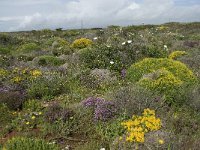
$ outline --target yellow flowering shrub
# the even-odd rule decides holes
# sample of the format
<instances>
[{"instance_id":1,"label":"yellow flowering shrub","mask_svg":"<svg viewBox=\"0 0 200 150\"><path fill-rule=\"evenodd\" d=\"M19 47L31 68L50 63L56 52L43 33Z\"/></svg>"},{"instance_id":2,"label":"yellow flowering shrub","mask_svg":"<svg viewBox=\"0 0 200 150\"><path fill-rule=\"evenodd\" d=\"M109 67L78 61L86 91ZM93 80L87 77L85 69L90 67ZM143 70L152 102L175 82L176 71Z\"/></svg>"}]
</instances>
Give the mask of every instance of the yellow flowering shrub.
<instances>
[{"instance_id":1,"label":"yellow flowering shrub","mask_svg":"<svg viewBox=\"0 0 200 150\"><path fill-rule=\"evenodd\" d=\"M165 93L178 87L183 83L180 79L176 77L170 72L165 68L162 68L149 74L140 79L138 83L143 86L150 89L155 90L162 92L166 92Z\"/></svg>"},{"instance_id":2,"label":"yellow flowering shrub","mask_svg":"<svg viewBox=\"0 0 200 150\"><path fill-rule=\"evenodd\" d=\"M0 77L6 77L4 76L8 75L8 71L2 68L0 68Z\"/></svg>"},{"instance_id":3,"label":"yellow flowering shrub","mask_svg":"<svg viewBox=\"0 0 200 150\"><path fill-rule=\"evenodd\" d=\"M188 54L184 51L175 51L171 53L168 57L171 59L177 59L178 57Z\"/></svg>"},{"instance_id":4,"label":"yellow flowering shrub","mask_svg":"<svg viewBox=\"0 0 200 150\"><path fill-rule=\"evenodd\" d=\"M146 110L145 108L142 116L133 116L132 119L122 122L121 124L126 130L126 141L131 142L143 143L145 140L145 133L152 131L155 131L160 129L161 127L161 120L155 116L155 111L148 108Z\"/></svg>"},{"instance_id":5,"label":"yellow flowering shrub","mask_svg":"<svg viewBox=\"0 0 200 150\"><path fill-rule=\"evenodd\" d=\"M196 78L191 70L187 68L188 67L184 64L182 62L167 58L146 58L141 61L134 64L127 70L127 79L132 82L138 82L143 76L156 71L163 68L169 72L175 76L173 77L175 77L183 82L185 82L189 83L195 81Z\"/></svg>"},{"instance_id":6,"label":"yellow flowering shrub","mask_svg":"<svg viewBox=\"0 0 200 150\"><path fill-rule=\"evenodd\" d=\"M9 72L9 77L7 78L10 78L11 82L18 83L23 82L21 81L25 81L32 80L34 78L36 78L42 75L42 72L38 69L33 69L33 70L29 68L15 68Z\"/></svg>"},{"instance_id":7,"label":"yellow flowering shrub","mask_svg":"<svg viewBox=\"0 0 200 150\"><path fill-rule=\"evenodd\" d=\"M72 48L76 48L81 49L89 46L92 45L93 42L89 39L85 38L79 38L81 39L76 39L71 45Z\"/></svg>"},{"instance_id":8,"label":"yellow flowering shrub","mask_svg":"<svg viewBox=\"0 0 200 150\"><path fill-rule=\"evenodd\" d=\"M30 71L30 73L33 77L37 77L42 75L42 72L39 70L35 70L37 69Z\"/></svg>"},{"instance_id":9,"label":"yellow flowering shrub","mask_svg":"<svg viewBox=\"0 0 200 150\"><path fill-rule=\"evenodd\" d=\"M13 81L14 83L18 83L22 81L23 80L22 77L18 76L14 77L10 80Z\"/></svg>"}]
</instances>

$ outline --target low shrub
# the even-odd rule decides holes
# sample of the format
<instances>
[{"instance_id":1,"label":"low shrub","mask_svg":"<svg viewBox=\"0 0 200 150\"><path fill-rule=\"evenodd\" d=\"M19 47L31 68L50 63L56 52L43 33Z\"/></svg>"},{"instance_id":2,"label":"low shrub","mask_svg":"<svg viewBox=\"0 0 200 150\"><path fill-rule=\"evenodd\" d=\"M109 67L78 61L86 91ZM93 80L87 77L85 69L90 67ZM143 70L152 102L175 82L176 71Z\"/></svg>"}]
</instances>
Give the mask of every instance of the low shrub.
<instances>
[{"instance_id":1,"label":"low shrub","mask_svg":"<svg viewBox=\"0 0 200 150\"><path fill-rule=\"evenodd\" d=\"M10 111L6 105L2 104L0 104L0 111L1 109L0 118L0 123L1 121L0 128L6 127L5 126L5 125L10 123L12 121L13 117L12 113Z\"/></svg>"},{"instance_id":2,"label":"low shrub","mask_svg":"<svg viewBox=\"0 0 200 150\"><path fill-rule=\"evenodd\" d=\"M136 82L140 80L143 76L153 72L162 68L164 68L171 73L180 80L187 83L193 82L196 78L193 74L193 72L189 69L188 69L186 65L182 63L181 62L166 58L145 58L145 59L139 62L132 65L127 71L127 76L128 80L132 82Z\"/></svg>"},{"instance_id":3,"label":"low shrub","mask_svg":"<svg viewBox=\"0 0 200 150\"><path fill-rule=\"evenodd\" d=\"M167 93L171 91L171 90L175 90L176 88L181 86L183 83L182 81L175 77L172 73L168 71L164 68L162 68L158 70L149 74L145 75L145 77L141 78L138 83L140 85L149 89L159 91L159 93Z\"/></svg>"},{"instance_id":4,"label":"low shrub","mask_svg":"<svg viewBox=\"0 0 200 150\"><path fill-rule=\"evenodd\" d=\"M85 38L79 38L81 39L76 39L71 45L72 48L80 49L85 48L91 45L92 45L93 42L89 39Z\"/></svg>"},{"instance_id":5,"label":"low shrub","mask_svg":"<svg viewBox=\"0 0 200 150\"><path fill-rule=\"evenodd\" d=\"M151 91L146 89L143 87L136 85L132 86L122 87L112 92L107 96L114 100L112 101L114 102L117 109L118 114L123 114L128 117L130 117L131 114L138 114L146 108L156 109L160 107L163 101L161 97L153 95Z\"/></svg>"},{"instance_id":6,"label":"low shrub","mask_svg":"<svg viewBox=\"0 0 200 150\"><path fill-rule=\"evenodd\" d=\"M0 45L0 55L5 55L10 54L10 49L8 47L4 47Z\"/></svg>"},{"instance_id":7,"label":"low shrub","mask_svg":"<svg viewBox=\"0 0 200 150\"><path fill-rule=\"evenodd\" d=\"M142 54L146 56L146 57L161 58L168 56L167 55L167 51L158 47L155 45L148 45L144 47L143 46L142 53Z\"/></svg>"},{"instance_id":8,"label":"low shrub","mask_svg":"<svg viewBox=\"0 0 200 150\"><path fill-rule=\"evenodd\" d=\"M19 91L5 91L0 92L0 98L1 96L0 103L0 104L4 104L11 110L15 110L22 109L22 105L25 99L25 95Z\"/></svg>"},{"instance_id":9,"label":"low shrub","mask_svg":"<svg viewBox=\"0 0 200 150\"><path fill-rule=\"evenodd\" d=\"M90 97L86 99L87 100L82 101L83 106L85 106L87 108L91 108L94 112L94 119L97 120L106 121L112 118L116 115L116 109L115 104L111 101L105 101L107 100L100 98Z\"/></svg>"},{"instance_id":10,"label":"low shrub","mask_svg":"<svg viewBox=\"0 0 200 150\"><path fill-rule=\"evenodd\" d=\"M127 74L127 80L140 85L157 93L165 96L167 102L177 104L175 103L183 104L184 100L181 103L180 101L175 99L177 92L181 92L182 86L190 86L196 81L196 77L195 76L191 70L187 68L187 66L182 63L181 62L166 58L158 58L160 59L152 58L147 58L135 64L134 64L128 69Z\"/></svg>"},{"instance_id":11,"label":"low shrub","mask_svg":"<svg viewBox=\"0 0 200 150\"><path fill-rule=\"evenodd\" d=\"M70 49L70 44L65 40L61 38L55 38L53 43L52 44L52 53L56 56L62 55L63 54L67 55L72 53L73 52L71 48Z\"/></svg>"},{"instance_id":12,"label":"low shrub","mask_svg":"<svg viewBox=\"0 0 200 150\"><path fill-rule=\"evenodd\" d=\"M160 129L161 127L161 120L155 116L155 111L147 108L148 109L144 109L143 116L137 116L133 115L132 119L122 122L122 127L123 125L126 130L127 134L126 137L126 141L129 142L144 143L145 139L145 133L152 131L155 131Z\"/></svg>"},{"instance_id":13,"label":"low shrub","mask_svg":"<svg viewBox=\"0 0 200 150\"><path fill-rule=\"evenodd\" d=\"M44 115L46 120L51 123L53 123L57 121L62 120L64 122L68 121L71 118L69 117L73 117L73 111L69 109L61 107L59 104L55 103L54 102L51 106L50 105Z\"/></svg>"},{"instance_id":14,"label":"low shrub","mask_svg":"<svg viewBox=\"0 0 200 150\"><path fill-rule=\"evenodd\" d=\"M168 57L171 59L176 59L182 56L188 54L184 51L175 51L171 53Z\"/></svg>"},{"instance_id":15,"label":"low shrub","mask_svg":"<svg viewBox=\"0 0 200 150\"><path fill-rule=\"evenodd\" d=\"M60 148L55 144L51 144L43 140L39 139L33 139L29 138L17 137L18 138L13 138L5 143L5 144L3 149L14 150L61 150L61 148Z\"/></svg>"},{"instance_id":16,"label":"low shrub","mask_svg":"<svg viewBox=\"0 0 200 150\"><path fill-rule=\"evenodd\" d=\"M53 74L48 76L48 75L44 77L39 77L33 80L28 87L27 92L29 98L39 98L39 99L43 97L50 97L58 95L65 92L68 92L69 90L68 84L66 78L62 77L58 74Z\"/></svg>"},{"instance_id":17,"label":"low shrub","mask_svg":"<svg viewBox=\"0 0 200 150\"><path fill-rule=\"evenodd\" d=\"M91 48L87 48L79 50L78 54L79 52L80 59L87 68L94 69L96 68L101 69L109 69L113 70L120 71L125 67L125 63L123 62L123 58L121 54L122 54L121 52L111 47L107 47L106 45L98 45L100 46L95 46Z\"/></svg>"},{"instance_id":18,"label":"low shrub","mask_svg":"<svg viewBox=\"0 0 200 150\"><path fill-rule=\"evenodd\" d=\"M33 51L37 51L40 50L40 46L39 46L35 43L28 43L24 44L18 47L17 52L24 53L29 53Z\"/></svg>"},{"instance_id":19,"label":"low shrub","mask_svg":"<svg viewBox=\"0 0 200 150\"><path fill-rule=\"evenodd\" d=\"M61 59L53 56L47 56L43 55L45 56L39 56L38 58L38 62L37 63L42 66L57 66L61 65L65 63L64 60Z\"/></svg>"}]
</instances>

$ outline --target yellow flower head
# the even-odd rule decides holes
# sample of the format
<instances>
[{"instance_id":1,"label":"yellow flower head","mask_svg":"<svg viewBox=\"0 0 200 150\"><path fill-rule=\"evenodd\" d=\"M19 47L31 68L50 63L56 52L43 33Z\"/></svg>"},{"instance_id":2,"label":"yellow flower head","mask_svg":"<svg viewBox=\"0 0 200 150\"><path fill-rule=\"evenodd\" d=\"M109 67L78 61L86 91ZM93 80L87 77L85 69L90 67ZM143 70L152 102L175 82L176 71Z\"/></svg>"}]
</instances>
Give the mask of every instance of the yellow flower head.
<instances>
[{"instance_id":1,"label":"yellow flower head","mask_svg":"<svg viewBox=\"0 0 200 150\"><path fill-rule=\"evenodd\" d=\"M161 140L158 140L159 144L164 144L165 143L163 139L159 139Z\"/></svg>"},{"instance_id":2,"label":"yellow flower head","mask_svg":"<svg viewBox=\"0 0 200 150\"><path fill-rule=\"evenodd\" d=\"M15 77L11 80L16 83L20 83L18 82L22 81L22 77L18 76Z\"/></svg>"},{"instance_id":3,"label":"yellow flower head","mask_svg":"<svg viewBox=\"0 0 200 150\"><path fill-rule=\"evenodd\" d=\"M29 125L30 123L31 122L26 122L26 125Z\"/></svg>"},{"instance_id":4,"label":"yellow flower head","mask_svg":"<svg viewBox=\"0 0 200 150\"><path fill-rule=\"evenodd\" d=\"M32 116L31 119L33 120L37 117L34 116Z\"/></svg>"},{"instance_id":5,"label":"yellow flower head","mask_svg":"<svg viewBox=\"0 0 200 150\"><path fill-rule=\"evenodd\" d=\"M39 70L34 70L30 71L30 72L33 77L37 77L42 75L42 72Z\"/></svg>"}]
</instances>

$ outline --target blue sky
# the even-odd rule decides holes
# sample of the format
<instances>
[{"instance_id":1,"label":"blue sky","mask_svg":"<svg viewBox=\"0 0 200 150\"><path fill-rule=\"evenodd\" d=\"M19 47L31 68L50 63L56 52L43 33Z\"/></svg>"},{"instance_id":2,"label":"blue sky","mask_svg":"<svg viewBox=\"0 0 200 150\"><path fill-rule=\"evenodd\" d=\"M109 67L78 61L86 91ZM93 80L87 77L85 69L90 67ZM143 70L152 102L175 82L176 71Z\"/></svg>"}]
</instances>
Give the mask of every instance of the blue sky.
<instances>
[{"instance_id":1,"label":"blue sky","mask_svg":"<svg viewBox=\"0 0 200 150\"><path fill-rule=\"evenodd\" d=\"M92 27L105 27L112 24L119 25L144 24L157 24L164 23L170 21L185 22L200 21L200 0L0 0L0 31L11 31L28 30L48 28L53 29L61 27L66 29L69 28L80 28L82 19L85 28Z\"/></svg>"}]
</instances>

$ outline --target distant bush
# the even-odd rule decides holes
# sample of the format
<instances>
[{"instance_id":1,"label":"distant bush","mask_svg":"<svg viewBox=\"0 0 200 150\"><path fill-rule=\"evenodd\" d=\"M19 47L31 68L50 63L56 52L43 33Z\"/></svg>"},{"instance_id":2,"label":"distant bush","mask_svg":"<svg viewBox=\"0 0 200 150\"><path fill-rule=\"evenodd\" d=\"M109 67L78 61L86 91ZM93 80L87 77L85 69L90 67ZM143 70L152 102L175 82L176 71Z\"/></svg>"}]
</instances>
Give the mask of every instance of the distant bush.
<instances>
[{"instance_id":1,"label":"distant bush","mask_svg":"<svg viewBox=\"0 0 200 150\"><path fill-rule=\"evenodd\" d=\"M8 46L9 45L13 45L18 44L22 41L13 36L8 34L2 33L0 33L0 44Z\"/></svg>"},{"instance_id":2,"label":"distant bush","mask_svg":"<svg viewBox=\"0 0 200 150\"><path fill-rule=\"evenodd\" d=\"M79 38L81 39L76 39L71 45L72 48L75 48L80 49L85 48L91 45L92 45L93 42L89 39L85 38Z\"/></svg>"},{"instance_id":3,"label":"distant bush","mask_svg":"<svg viewBox=\"0 0 200 150\"><path fill-rule=\"evenodd\" d=\"M37 51L41 49L40 46L39 46L35 43L28 43L24 44L18 47L17 51L23 53L31 53L33 51Z\"/></svg>"},{"instance_id":4,"label":"distant bush","mask_svg":"<svg viewBox=\"0 0 200 150\"><path fill-rule=\"evenodd\" d=\"M39 139L34 139L28 138L18 137L16 138L12 138L12 139L7 141L5 144L3 149L14 150L62 150L55 144L50 144L47 142L43 140Z\"/></svg>"},{"instance_id":5,"label":"distant bush","mask_svg":"<svg viewBox=\"0 0 200 150\"><path fill-rule=\"evenodd\" d=\"M38 59L38 64L42 66L57 66L61 65L65 63L64 60L61 59L53 56L43 55L44 56L39 56Z\"/></svg>"}]
</instances>

